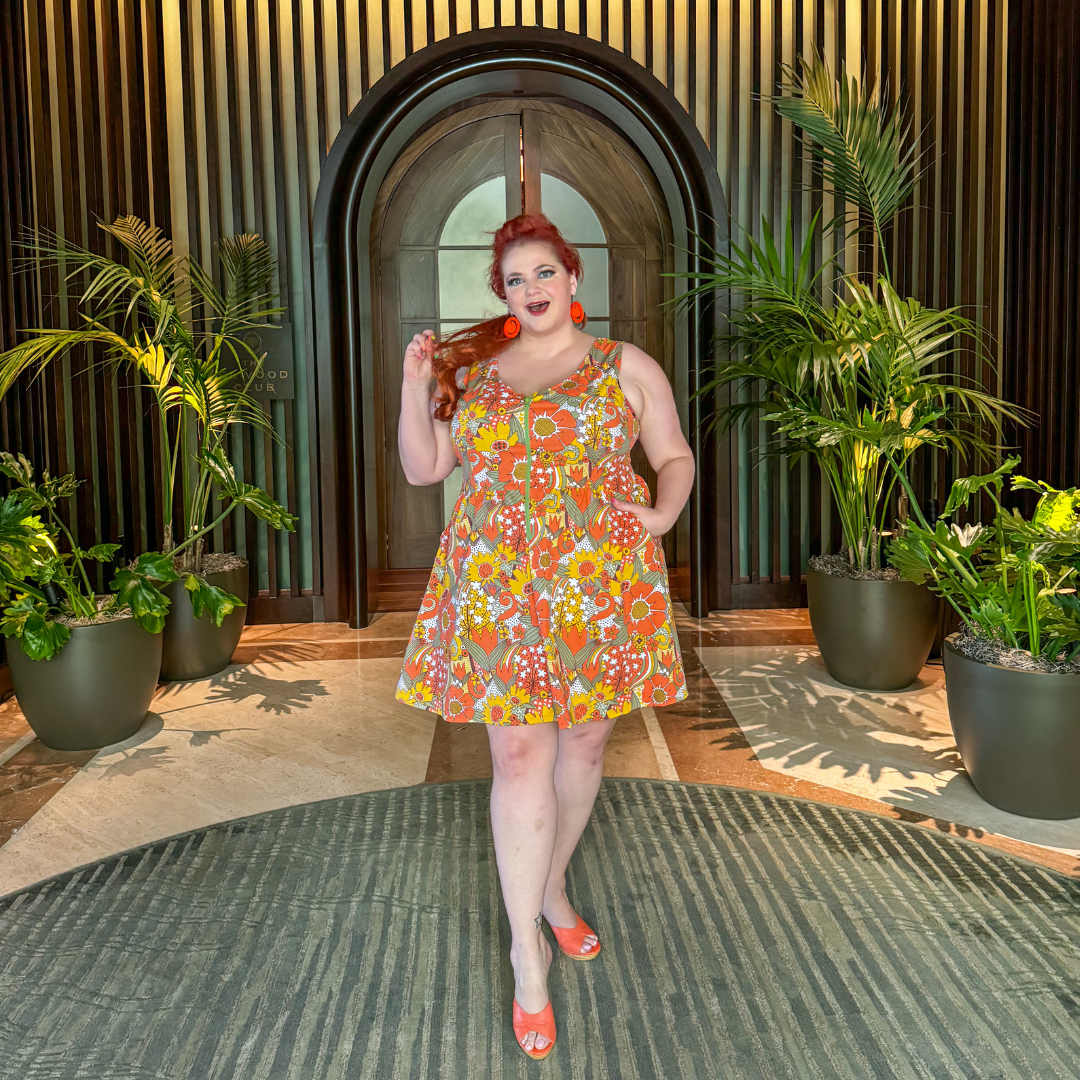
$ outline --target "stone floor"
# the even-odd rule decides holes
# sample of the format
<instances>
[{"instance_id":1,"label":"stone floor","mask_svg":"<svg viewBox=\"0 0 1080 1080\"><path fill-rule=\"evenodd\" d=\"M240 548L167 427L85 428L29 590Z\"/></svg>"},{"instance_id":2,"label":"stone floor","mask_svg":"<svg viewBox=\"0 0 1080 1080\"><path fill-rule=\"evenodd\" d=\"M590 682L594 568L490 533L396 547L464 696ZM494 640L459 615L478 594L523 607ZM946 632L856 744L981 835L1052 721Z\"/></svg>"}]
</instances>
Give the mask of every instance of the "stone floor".
<instances>
[{"instance_id":1,"label":"stone floor","mask_svg":"<svg viewBox=\"0 0 1080 1080\"><path fill-rule=\"evenodd\" d=\"M414 618L409 613L385 613L359 631L340 624L259 625L246 628L230 668L210 679L160 686L145 724L131 740L97 751L53 752L34 738L13 699L0 706L0 894L110 854L211 823L361 791L491 776L491 764L483 725L454 725L393 700L393 690ZM940 665L929 664L913 688L897 694L856 693L831 681L818 658L805 609L719 612L701 621L679 613L678 626L691 694L684 702L662 710L643 709L619 719L609 744L604 769L611 776L675 779L791 794L899 818L978 841L1080 877L1080 820L1044 823L1003 813L982 801L962 770L946 719Z\"/></svg>"}]
</instances>

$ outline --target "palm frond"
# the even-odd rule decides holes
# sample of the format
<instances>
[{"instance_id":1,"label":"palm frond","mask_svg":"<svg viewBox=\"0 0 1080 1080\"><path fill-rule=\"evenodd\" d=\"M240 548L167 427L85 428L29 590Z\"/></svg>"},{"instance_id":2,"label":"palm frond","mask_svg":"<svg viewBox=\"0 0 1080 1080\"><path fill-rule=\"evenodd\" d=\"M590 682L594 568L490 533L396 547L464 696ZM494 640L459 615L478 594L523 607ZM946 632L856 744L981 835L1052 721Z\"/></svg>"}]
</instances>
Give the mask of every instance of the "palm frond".
<instances>
[{"instance_id":1,"label":"palm frond","mask_svg":"<svg viewBox=\"0 0 1080 1080\"><path fill-rule=\"evenodd\" d=\"M909 136L911 124L905 121L901 104L890 110L875 86L861 87L857 79L843 70L836 79L827 61L816 51L809 60L802 59L797 66L783 65L787 79L784 96L773 99L777 112L803 131L810 143L817 169L841 199L857 205L871 216L878 234L912 194L920 174L922 154Z\"/></svg>"}]
</instances>

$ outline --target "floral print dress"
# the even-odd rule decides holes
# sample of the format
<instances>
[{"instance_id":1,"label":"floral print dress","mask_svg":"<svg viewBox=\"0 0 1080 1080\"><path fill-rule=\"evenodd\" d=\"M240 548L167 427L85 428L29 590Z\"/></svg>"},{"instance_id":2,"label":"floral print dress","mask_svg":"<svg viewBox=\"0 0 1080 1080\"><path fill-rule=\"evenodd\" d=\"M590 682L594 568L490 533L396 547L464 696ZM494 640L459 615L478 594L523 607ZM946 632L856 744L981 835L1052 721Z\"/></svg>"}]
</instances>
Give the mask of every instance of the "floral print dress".
<instances>
[{"instance_id":1,"label":"floral print dress","mask_svg":"<svg viewBox=\"0 0 1080 1080\"><path fill-rule=\"evenodd\" d=\"M631 513L611 506L611 497L650 506L649 486L633 471L629 455L638 435L638 421L618 382L622 343L598 337L577 371L555 387L526 397L499 379L496 358L470 367L451 425L452 438L464 471L463 487L441 541L395 692L399 701L443 715L447 721L512 725L555 722L562 728L646 706L664 706L686 697L684 670L674 625L662 546Z\"/></svg>"}]
</instances>

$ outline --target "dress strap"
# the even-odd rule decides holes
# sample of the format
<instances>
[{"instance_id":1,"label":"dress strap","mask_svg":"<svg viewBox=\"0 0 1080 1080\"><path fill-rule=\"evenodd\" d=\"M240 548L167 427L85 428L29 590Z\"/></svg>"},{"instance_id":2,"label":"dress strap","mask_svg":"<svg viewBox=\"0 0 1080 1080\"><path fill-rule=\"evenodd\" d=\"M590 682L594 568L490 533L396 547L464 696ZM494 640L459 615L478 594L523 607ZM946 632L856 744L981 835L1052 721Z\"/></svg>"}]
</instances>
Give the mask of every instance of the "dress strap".
<instances>
[{"instance_id":1,"label":"dress strap","mask_svg":"<svg viewBox=\"0 0 1080 1080\"><path fill-rule=\"evenodd\" d=\"M598 338L593 351L600 354L600 365L612 369L617 376L621 368L623 342L605 338Z\"/></svg>"}]
</instances>

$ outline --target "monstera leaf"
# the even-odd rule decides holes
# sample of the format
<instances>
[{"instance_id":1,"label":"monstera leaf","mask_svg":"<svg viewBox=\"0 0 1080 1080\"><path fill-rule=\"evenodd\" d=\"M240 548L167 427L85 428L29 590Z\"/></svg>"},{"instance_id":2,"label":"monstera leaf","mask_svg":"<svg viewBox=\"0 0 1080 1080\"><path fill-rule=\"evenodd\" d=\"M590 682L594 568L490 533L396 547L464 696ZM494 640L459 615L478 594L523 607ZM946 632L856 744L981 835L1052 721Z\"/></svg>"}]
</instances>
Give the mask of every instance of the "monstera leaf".
<instances>
[{"instance_id":1,"label":"monstera leaf","mask_svg":"<svg viewBox=\"0 0 1080 1080\"><path fill-rule=\"evenodd\" d=\"M205 579L192 574L187 574L184 584L190 595L195 618L200 619L205 611L209 611L215 626L220 628L225 617L237 607L246 606L240 598L216 586L209 584Z\"/></svg>"},{"instance_id":2,"label":"monstera leaf","mask_svg":"<svg viewBox=\"0 0 1080 1080\"><path fill-rule=\"evenodd\" d=\"M135 619L143 629L152 634L161 633L171 601L157 586L179 579L179 575L174 570L172 557L158 552L151 552L140 555L134 568L126 568L119 570L110 583L110 587L115 591L117 604L129 606Z\"/></svg>"},{"instance_id":3,"label":"monstera leaf","mask_svg":"<svg viewBox=\"0 0 1080 1080\"><path fill-rule=\"evenodd\" d=\"M992 487L999 493L1007 475L1020 463L1020 457L1009 457L992 473L961 478L954 481L950 494L943 512L943 516L949 515L959 507L967 504L972 495L987 487Z\"/></svg>"},{"instance_id":4,"label":"monstera leaf","mask_svg":"<svg viewBox=\"0 0 1080 1080\"><path fill-rule=\"evenodd\" d=\"M50 660L61 650L70 637L70 628L49 618L46 604L25 594L5 609L0 626L0 633L18 639L26 655L35 660Z\"/></svg>"},{"instance_id":5,"label":"monstera leaf","mask_svg":"<svg viewBox=\"0 0 1080 1080\"><path fill-rule=\"evenodd\" d=\"M286 508L268 496L261 488L237 480L231 463L219 447L199 455L198 460L211 474L220 486L222 498L228 498L252 511L257 517L267 522L272 528L295 531L297 517L288 512Z\"/></svg>"},{"instance_id":6,"label":"monstera leaf","mask_svg":"<svg viewBox=\"0 0 1080 1080\"><path fill-rule=\"evenodd\" d=\"M13 492L0 501L0 561L3 565L4 578L9 581L20 580L38 568L43 556L50 557L55 556L56 550L51 534L38 517L32 513L28 502L17 492Z\"/></svg>"}]
</instances>

